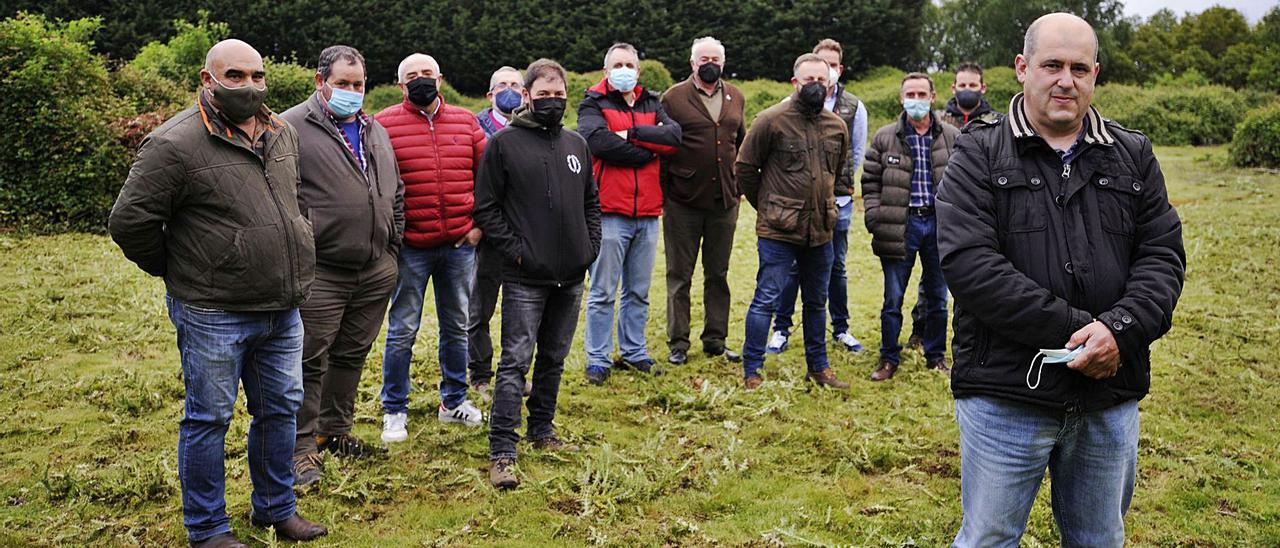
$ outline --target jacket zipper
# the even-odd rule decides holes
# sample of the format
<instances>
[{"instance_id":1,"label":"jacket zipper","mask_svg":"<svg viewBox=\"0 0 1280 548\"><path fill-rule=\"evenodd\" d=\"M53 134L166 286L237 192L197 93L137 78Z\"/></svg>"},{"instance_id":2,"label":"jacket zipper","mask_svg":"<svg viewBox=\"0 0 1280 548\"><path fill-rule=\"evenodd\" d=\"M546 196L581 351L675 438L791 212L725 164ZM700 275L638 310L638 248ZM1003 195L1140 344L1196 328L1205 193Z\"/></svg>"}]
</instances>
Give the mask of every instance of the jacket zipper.
<instances>
[{"instance_id":1,"label":"jacket zipper","mask_svg":"<svg viewBox=\"0 0 1280 548\"><path fill-rule=\"evenodd\" d=\"M292 221L288 216L284 209L269 172L270 160L271 156L270 152L274 148L275 140L273 139L267 146L260 161L263 165L264 176L270 193L276 206L282 222L282 227L286 236L285 244L291 267L291 272L287 282L289 289L289 298L292 299L296 291L295 282L299 268L297 258L297 252L294 246L295 239L293 234Z\"/></svg>"},{"instance_id":2,"label":"jacket zipper","mask_svg":"<svg viewBox=\"0 0 1280 548\"><path fill-rule=\"evenodd\" d=\"M634 189L633 198L633 218L638 218L638 193L639 195L638 167L632 168L633 174ZM633 107L628 107L632 125L628 130L628 138L630 135L630 130L636 127Z\"/></svg>"},{"instance_id":3,"label":"jacket zipper","mask_svg":"<svg viewBox=\"0 0 1280 548\"><path fill-rule=\"evenodd\" d=\"M428 114L427 119L432 142L432 147L435 159L437 195L439 199L438 211L441 233L447 236L447 229L446 208L443 178L443 173L438 141L438 136L435 131L433 119Z\"/></svg>"}]
</instances>

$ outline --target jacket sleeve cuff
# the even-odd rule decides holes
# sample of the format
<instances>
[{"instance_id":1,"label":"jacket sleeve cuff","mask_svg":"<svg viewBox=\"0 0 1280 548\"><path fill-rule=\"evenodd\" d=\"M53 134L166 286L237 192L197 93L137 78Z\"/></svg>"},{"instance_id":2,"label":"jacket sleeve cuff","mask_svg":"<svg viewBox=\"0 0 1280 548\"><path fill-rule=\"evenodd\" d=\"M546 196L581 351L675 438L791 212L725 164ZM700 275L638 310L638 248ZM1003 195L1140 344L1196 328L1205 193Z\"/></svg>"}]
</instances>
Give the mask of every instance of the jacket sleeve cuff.
<instances>
[{"instance_id":1,"label":"jacket sleeve cuff","mask_svg":"<svg viewBox=\"0 0 1280 548\"><path fill-rule=\"evenodd\" d=\"M1111 330L1121 354L1125 355L1138 346L1144 344L1137 320L1127 309L1118 306L1098 315L1098 319Z\"/></svg>"}]
</instances>

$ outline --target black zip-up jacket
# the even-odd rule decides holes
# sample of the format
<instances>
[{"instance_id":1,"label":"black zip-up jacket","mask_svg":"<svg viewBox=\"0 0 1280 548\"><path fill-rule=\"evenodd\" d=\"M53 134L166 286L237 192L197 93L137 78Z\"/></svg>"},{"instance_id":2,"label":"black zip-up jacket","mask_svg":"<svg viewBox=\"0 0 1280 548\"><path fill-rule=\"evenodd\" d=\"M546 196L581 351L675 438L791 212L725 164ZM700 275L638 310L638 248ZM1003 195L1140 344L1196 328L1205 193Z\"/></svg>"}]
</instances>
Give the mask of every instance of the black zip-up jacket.
<instances>
[{"instance_id":1,"label":"black zip-up jacket","mask_svg":"<svg viewBox=\"0 0 1280 548\"><path fill-rule=\"evenodd\" d=\"M1179 215L1169 203L1165 181L1147 137L1103 118L1091 107L1085 118L1087 131L1069 165L1030 127L1019 93L1010 104L1010 115L994 123L976 121L967 126L957 141L937 197L938 236L944 274L956 302L952 391L955 398L983 395L1073 411L1092 411L1146 396L1150 386L1150 345L1171 328L1173 312L1184 282L1185 259ZM1059 364L1044 364L1038 388L1028 388L1029 366L1040 348L1063 348L1072 334L1096 318L1111 329L1120 351L1121 366L1115 377L1097 381Z\"/></svg>"},{"instance_id":2,"label":"black zip-up jacket","mask_svg":"<svg viewBox=\"0 0 1280 548\"><path fill-rule=\"evenodd\" d=\"M985 98L980 99L980 103L972 112L967 115L960 109L955 97L952 97L946 104L944 109L934 112L940 119L954 126L958 129L962 128L970 122L989 115L996 113Z\"/></svg>"},{"instance_id":3,"label":"black zip-up jacket","mask_svg":"<svg viewBox=\"0 0 1280 548\"><path fill-rule=\"evenodd\" d=\"M601 242L600 208L597 188L591 173L591 155L585 140L578 134L560 127L546 128L532 121L527 104L514 111L511 124L490 139L481 161L476 180L474 221L482 228L485 238L504 254L503 281L534 285L565 286L580 283L599 251Z\"/></svg>"}]
</instances>

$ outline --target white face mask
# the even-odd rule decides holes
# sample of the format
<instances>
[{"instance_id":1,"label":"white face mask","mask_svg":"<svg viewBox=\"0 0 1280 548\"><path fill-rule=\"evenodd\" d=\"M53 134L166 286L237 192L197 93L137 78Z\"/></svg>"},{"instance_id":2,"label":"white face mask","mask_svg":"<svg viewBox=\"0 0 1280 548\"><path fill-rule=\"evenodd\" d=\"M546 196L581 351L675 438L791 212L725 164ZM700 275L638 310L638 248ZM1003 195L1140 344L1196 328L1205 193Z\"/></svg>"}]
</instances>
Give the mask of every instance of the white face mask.
<instances>
[{"instance_id":1,"label":"white face mask","mask_svg":"<svg viewBox=\"0 0 1280 548\"><path fill-rule=\"evenodd\" d=\"M829 77L828 81L834 86L838 80L839 76L839 72L834 68L829 67Z\"/></svg>"},{"instance_id":2,"label":"white face mask","mask_svg":"<svg viewBox=\"0 0 1280 548\"><path fill-rule=\"evenodd\" d=\"M1040 384L1044 363L1057 364L1066 364L1070 362L1080 354L1084 349L1083 344L1073 349L1041 349L1033 358L1030 364L1026 378L1026 383L1029 389L1033 390L1037 389ZM1034 384L1031 382L1032 372L1035 372L1035 380ZM1041 360L1037 369L1036 360Z\"/></svg>"}]
</instances>

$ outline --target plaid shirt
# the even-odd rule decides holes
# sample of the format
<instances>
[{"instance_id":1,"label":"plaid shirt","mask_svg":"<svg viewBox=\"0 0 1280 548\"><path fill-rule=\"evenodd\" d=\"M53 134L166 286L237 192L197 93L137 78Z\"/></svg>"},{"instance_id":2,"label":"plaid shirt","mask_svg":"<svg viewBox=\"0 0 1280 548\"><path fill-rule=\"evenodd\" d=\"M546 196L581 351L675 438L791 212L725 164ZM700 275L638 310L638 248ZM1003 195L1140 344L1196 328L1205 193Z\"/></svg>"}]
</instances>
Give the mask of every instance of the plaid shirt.
<instances>
[{"instance_id":1,"label":"plaid shirt","mask_svg":"<svg viewBox=\"0 0 1280 548\"><path fill-rule=\"evenodd\" d=\"M928 207L933 205L934 201L935 189L931 174L931 155L932 134L918 135L912 128L908 128L911 133L905 137L912 151L913 165L910 194L909 207Z\"/></svg>"},{"instance_id":2,"label":"plaid shirt","mask_svg":"<svg viewBox=\"0 0 1280 548\"><path fill-rule=\"evenodd\" d=\"M349 140L343 128L343 123L335 117L333 113L326 107L325 111L331 121L334 125L349 151L357 161L362 171L367 173L368 169L366 155L362 141L358 147ZM362 135L365 127L369 124L370 119L362 109L356 114L356 120L358 123Z\"/></svg>"}]
</instances>

